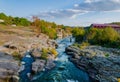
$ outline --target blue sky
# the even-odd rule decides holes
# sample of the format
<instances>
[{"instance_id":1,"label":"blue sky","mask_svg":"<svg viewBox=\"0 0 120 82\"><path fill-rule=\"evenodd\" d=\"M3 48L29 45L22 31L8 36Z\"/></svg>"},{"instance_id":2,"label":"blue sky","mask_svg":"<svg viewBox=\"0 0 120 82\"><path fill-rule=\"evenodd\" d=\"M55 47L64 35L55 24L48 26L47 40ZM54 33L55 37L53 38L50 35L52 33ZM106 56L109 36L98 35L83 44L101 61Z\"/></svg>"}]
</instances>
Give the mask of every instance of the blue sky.
<instances>
[{"instance_id":1,"label":"blue sky","mask_svg":"<svg viewBox=\"0 0 120 82\"><path fill-rule=\"evenodd\" d=\"M41 19L48 20L46 21L56 22L58 24L62 24L72 26L87 26L91 24L92 23L103 23L116 22L120 22L120 0L0 0L0 12L4 12L5 14L14 16L25 17L29 19L31 19L32 16L37 16Z\"/></svg>"}]
</instances>

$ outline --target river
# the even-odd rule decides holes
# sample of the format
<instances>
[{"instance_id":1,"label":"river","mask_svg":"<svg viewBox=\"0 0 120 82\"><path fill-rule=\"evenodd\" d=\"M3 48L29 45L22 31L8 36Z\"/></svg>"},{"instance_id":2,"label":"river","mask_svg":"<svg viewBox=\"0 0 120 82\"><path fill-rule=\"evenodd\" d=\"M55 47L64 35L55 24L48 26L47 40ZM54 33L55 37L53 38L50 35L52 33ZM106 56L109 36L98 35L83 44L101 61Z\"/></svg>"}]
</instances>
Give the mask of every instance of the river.
<instances>
[{"instance_id":1,"label":"river","mask_svg":"<svg viewBox=\"0 0 120 82\"><path fill-rule=\"evenodd\" d=\"M70 40L71 37L66 37L68 38L65 38L61 40L57 40L58 46L58 48L56 49L58 52L59 53L57 58L55 59L56 67L53 69L49 71L40 73L41 74L36 75L36 80L32 81L35 82L90 82L89 79L88 74L85 72L81 70L76 67L75 66L73 63L68 60L68 55L66 55L65 50L66 47L74 43L74 39L71 43Z\"/></svg>"},{"instance_id":2,"label":"river","mask_svg":"<svg viewBox=\"0 0 120 82\"><path fill-rule=\"evenodd\" d=\"M65 38L61 40L57 40L58 46L58 48L56 49L58 52L58 56L55 60L56 67L51 70L47 71L44 71L39 73L35 75L32 81L33 82L90 82L89 77L87 73L77 68L73 63L68 60L68 55L66 55L65 50L66 47L73 44L74 43L74 39L73 38L71 43L70 38L72 37L68 37L66 38Z\"/></svg>"}]
</instances>

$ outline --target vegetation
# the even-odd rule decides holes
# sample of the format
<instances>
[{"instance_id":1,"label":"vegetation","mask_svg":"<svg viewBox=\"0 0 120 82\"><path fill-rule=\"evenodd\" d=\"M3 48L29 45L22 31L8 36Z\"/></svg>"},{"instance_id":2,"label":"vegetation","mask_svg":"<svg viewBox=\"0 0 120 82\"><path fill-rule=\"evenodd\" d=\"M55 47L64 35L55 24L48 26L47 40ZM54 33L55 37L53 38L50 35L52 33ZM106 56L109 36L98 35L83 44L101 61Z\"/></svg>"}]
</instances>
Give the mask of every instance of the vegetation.
<instances>
[{"instance_id":1,"label":"vegetation","mask_svg":"<svg viewBox=\"0 0 120 82\"><path fill-rule=\"evenodd\" d=\"M119 47L120 43L120 36L118 32L114 29L110 27L108 27L101 29L95 28L91 28L87 30L85 30L82 28L78 29L80 28L75 28L72 33L74 34L72 35L76 38L76 42L80 43L78 42L84 42L84 41L89 43L93 45L99 45L107 47L119 48L120 46Z\"/></svg>"},{"instance_id":2,"label":"vegetation","mask_svg":"<svg viewBox=\"0 0 120 82\"><path fill-rule=\"evenodd\" d=\"M49 36L50 39L56 39L57 37L57 33L58 31L56 30L60 29L63 30L63 35L64 33L63 37L66 33L69 34L71 33L71 29L73 29L71 27L62 25L58 25L53 22L49 22L42 20L41 20L37 17L33 16L33 21L29 21L28 19L24 18L8 16L3 13L0 13L0 20L3 20L5 22L0 22L0 24L8 25L19 26L28 26L32 27L34 32L36 32L37 36L39 36L41 32L42 33L43 33Z\"/></svg>"},{"instance_id":3,"label":"vegetation","mask_svg":"<svg viewBox=\"0 0 120 82\"><path fill-rule=\"evenodd\" d=\"M74 42L73 46L77 46L78 48L83 49L87 47L88 45L89 47L89 43L87 42L82 42L81 44L75 43Z\"/></svg>"},{"instance_id":4,"label":"vegetation","mask_svg":"<svg viewBox=\"0 0 120 82\"><path fill-rule=\"evenodd\" d=\"M16 60L20 60L21 58L21 56L19 52L15 51L12 53L12 55Z\"/></svg>"},{"instance_id":5,"label":"vegetation","mask_svg":"<svg viewBox=\"0 0 120 82\"><path fill-rule=\"evenodd\" d=\"M50 48L46 49L47 48L42 48L41 60L42 59L43 59L47 60L48 58L48 53L52 53L50 54L54 55L54 57L57 57L58 53L54 48Z\"/></svg>"},{"instance_id":6,"label":"vegetation","mask_svg":"<svg viewBox=\"0 0 120 82\"><path fill-rule=\"evenodd\" d=\"M109 57L109 54L107 53L106 52L105 57Z\"/></svg>"},{"instance_id":7,"label":"vegetation","mask_svg":"<svg viewBox=\"0 0 120 82\"><path fill-rule=\"evenodd\" d=\"M49 36L50 39L56 39L57 38L57 33L59 28L60 29L63 30L63 35L64 33L68 33L69 34L71 33L71 28L69 26L64 26L64 25L57 25L57 24L55 24L54 22L47 22L47 21L41 20L38 17L33 17L33 22L32 22L32 25L35 32L39 35L40 33L43 33ZM64 36L64 35L63 36Z\"/></svg>"},{"instance_id":8,"label":"vegetation","mask_svg":"<svg viewBox=\"0 0 120 82\"><path fill-rule=\"evenodd\" d=\"M48 58L48 50L44 48L42 48L41 60L42 59L43 59L47 60Z\"/></svg>"},{"instance_id":9,"label":"vegetation","mask_svg":"<svg viewBox=\"0 0 120 82\"><path fill-rule=\"evenodd\" d=\"M73 35L76 39L76 42L82 42L82 41L84 38L85 34L85 30L82 28L74 28L72 31Z\"/></svg>"},{"instance_id":10,"label":"vegetation","mask_svg":"<svg viewBox=\"0 0 120 82\"><path fill-rule=\"evenodd\" d=\"M118 78L118 82L120 82L120 78Z\"/></svg>"},{"instance_id":11,"label":"vegetation","mask_svg":"<svg viewBox=\"0 0 120 82\"><path fill-rule=\"evenodd\" d=\"M120 22L113 22L110 24L120 25Z\"/></svg>"},{"instance_id":12,"label":"vegetation","mask_svg":"<svg viewBox=\"0 0 120 82\"><path fill-rule=\"evenodd\" d=\"M29 21L25 18L14 17L5 15L4 13L0 13L0 19L5 21L0 23L3 24L8 25L12 25L15 24L13 25L25 26L29 26L30 25L30 21Z\"/></svg>"},{"instance_id":13,"label":"vegetation","mask_svg":"<svg viewBox=\"0 0 120 82\"><path fill-rule=\"evenodd\" d=\"M57 57L58 53L53 47L51 50L50 48L50 52L56 57Z\"/></svg>"}]
</instances>

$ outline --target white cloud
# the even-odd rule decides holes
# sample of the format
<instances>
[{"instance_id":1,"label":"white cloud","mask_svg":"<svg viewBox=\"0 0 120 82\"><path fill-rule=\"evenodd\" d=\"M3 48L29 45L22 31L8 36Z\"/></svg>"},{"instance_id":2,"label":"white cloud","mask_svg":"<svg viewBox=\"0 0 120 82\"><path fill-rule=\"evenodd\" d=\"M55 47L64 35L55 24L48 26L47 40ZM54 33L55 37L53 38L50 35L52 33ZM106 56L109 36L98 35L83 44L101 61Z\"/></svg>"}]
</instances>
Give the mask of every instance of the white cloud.
<instances>
[{"instance_id":1,"label":"white cloud","mask_svg":"<svg viewBox=\"0 0 120 82\"><path fill-rule=\"evenodd\" d=\"M78 4L74 4L74 7L78 7L80 5Z\"/></svg>"},{"instance_id":2,"label":"white cloud","mask_svg":"<svg viewBox=\"0 0 120 82\"><path fill-rule=\"evenodd\" d=\"M37 15L38 17L43 18L72 18L72 19L77 17L79 15L84 13L88 13L87 12L83 10L71 9L61 10L63 9L59 10L51 11L46 12L42 12Z\"/></svg>"},{"instance_id":3,"label":"white cloud","mask_svg":"<svg viewBox=\"0 0 120 82\"><path fill-rule=\"evenodd\" d=\"M91 0L85 0L85 3L91 3L93 1Z\"/></svg>"},{"instance_id":4,"label":"white cloud","mask_svg":"<svg viewBox=\"0 0 120 82\"><path fill-rule=\"evenodd\" d=\"M120 0L85 0L84 3L77 4L78 6L74 8L81 10L92 11L109 11L116 10L120 10Z\"/></svg>"},{"instance_id":5,"label":"white cloud","mask_svg":"<svg viewBox=\"0 0 120 82\"><path fill-rule=\"evenodd\" d=\"M67 18L74 19L78 16L82 14L83 14L93 11L108 12L108 11L111 12L119 12L120 10L120 0L86 0L82 3L78 3L73 5L73 8L69 9L62 9L51 11L44 12L40 12L37 16L39 16L41 18Z\"/></svg>"}]
</instances>

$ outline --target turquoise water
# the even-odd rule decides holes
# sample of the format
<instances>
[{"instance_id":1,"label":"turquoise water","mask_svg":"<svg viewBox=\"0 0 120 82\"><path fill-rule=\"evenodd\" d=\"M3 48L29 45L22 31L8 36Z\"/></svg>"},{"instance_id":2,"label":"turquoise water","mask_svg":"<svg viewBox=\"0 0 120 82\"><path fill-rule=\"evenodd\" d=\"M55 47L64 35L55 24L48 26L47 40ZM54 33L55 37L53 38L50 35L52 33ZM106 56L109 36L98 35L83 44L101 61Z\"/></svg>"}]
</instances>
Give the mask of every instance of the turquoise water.
<instances>
[{"instance_id":1,"label":"turquoise water","mask_svg":"<svg viewBox=\"0 0 120 82\"><path fill-rule=\"evenodd\" d=\"M65 52L65 48L73 43L75 41L71 42L70 41L70 37L68 37L62 40L59 40L57 41L59 45L57 49L55 50L57 50L59 54L57 58L55 59L56 67L53 69L49 71L47 71L41 72L36 75L35 76L33 81L31 82L90 82L89 77L87 73L81 70L76 67L75 66L73 63L68 60L68 57Z\"/></svg>"}]
</instances>

